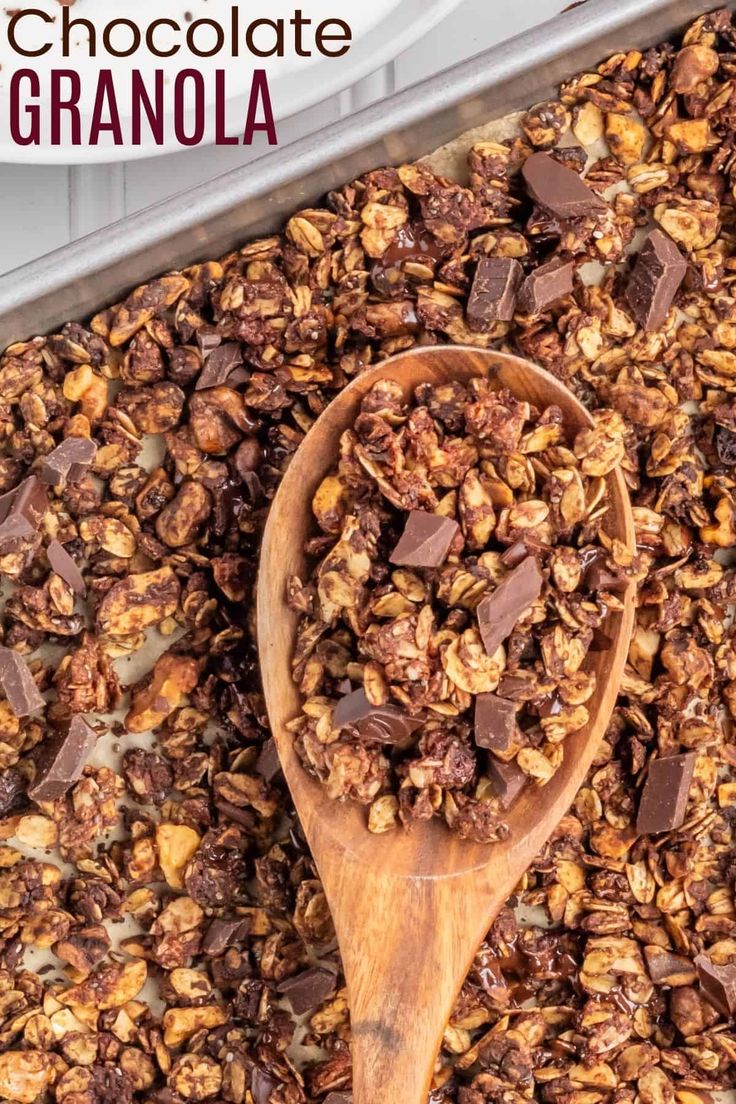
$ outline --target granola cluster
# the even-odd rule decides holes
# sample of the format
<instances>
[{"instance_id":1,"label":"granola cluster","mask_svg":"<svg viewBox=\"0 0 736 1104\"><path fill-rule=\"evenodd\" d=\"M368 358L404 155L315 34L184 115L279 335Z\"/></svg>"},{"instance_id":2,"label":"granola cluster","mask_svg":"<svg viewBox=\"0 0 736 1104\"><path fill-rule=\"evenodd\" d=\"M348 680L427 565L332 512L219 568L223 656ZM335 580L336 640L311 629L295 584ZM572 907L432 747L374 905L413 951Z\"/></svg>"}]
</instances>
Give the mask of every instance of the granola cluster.
<instances>
[{"instance_id":1,"label":"granola cluster","mask_svg":"<svg viewBox=\"0 0 736 1104\"><path fill-rule=\"evenodd\" d=\"M302 615L293 662L294 677L306 698L302 715L291 726L303 764L325 783L330 796L369 804L368 828L377 833L438 815L462 838L491 843L508 832L503 816L529 779L545 786L562 762L564 738L587 724L596 681L585 660L611 609L621 609L617 595L632 557L602 529L609 509L605 477L623 457L625 424L616 411L600 411L595 426L569 439L559 407L538 410L480 377L467 384L420 385L407 403L398 384L381 380L365 396L353 428L342 434L339 466L320 483L311 507L320 532L306 550L320 554L309 583L291 579L288 600Z\"/></svg>"},{"instance_id":2,"label":"granola cluster","mask_svg":"<svg viewBox=\"0 0 736 1104\"><path fill-rule=\"evenodd\" d=\"M679 42L617 55L565 84L556 100L529 111L516 138L473 145L465 184L443 179L423 165L371 172L290 219L284 233L143 285L88 323L10 347L0 359L0 571L6 581L0 625L3 653L0 713L0 1098L10 1104L346 1104L350 1089L349 1014L327 904L273 760L259 687L253 633L253 594L258 548L268 503L295 448L336 391L368 365L414 344L461 341L519 351L564 379L590 407L615 410L624 423L622 465L631 486L641 559L637 624L620 698L599 754L573 806L480 947L445 1034L430 1104L697 1104L705 1091L736 1084L734 855L736 672L734 641L736 510L736 300L734 296L735 28L727 11L699 17ZM636 829L651 766L673 755L681 762L677 828L653 834ZM594 150L577 199L546 197L524 164L537 153L579 175L586 163L581 144ZM487 271L515 308L508 320L468 308L482 259L518 263ZM97 735L85 766L65 761L73 716ZM93 441L89 460L50 455L70 439ZM570 289L542 307L550 287ZM81 746L92 739L77 720Z\"/></svg>"}]
</instances>

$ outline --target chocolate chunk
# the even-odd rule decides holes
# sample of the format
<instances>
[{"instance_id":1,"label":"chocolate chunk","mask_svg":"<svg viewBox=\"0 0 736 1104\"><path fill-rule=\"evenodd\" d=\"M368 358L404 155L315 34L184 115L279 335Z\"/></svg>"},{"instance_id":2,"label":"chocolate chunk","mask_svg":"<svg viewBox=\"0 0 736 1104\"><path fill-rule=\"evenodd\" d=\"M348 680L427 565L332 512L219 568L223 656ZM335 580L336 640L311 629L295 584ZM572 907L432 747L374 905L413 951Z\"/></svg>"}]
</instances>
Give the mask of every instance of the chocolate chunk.
<instances>
[{"instance_id":1,"label":"chocolate chunk","mask_svg":"<svg viewBox=\"0 0 736 1104\"><path fill-rule=\"evenodd\" d=\"M97 741L97 734L80 714L73 716L67 732L57 734L49 738L48 745L43 748L36 775L28 791L29 797L38 802L55 800L64 795L81 776L88 759Z\"/></svg>"},{"instance_id":2,"label":"chocolate chunk","mask_svg":"<svg viewBox=\"0 0 736 1104\"><path fill-rule=\"evenodd\" d=\"M706 954L700 954L694 959L694 964L697 970L701 991L703 995L714 1008L726 1017L731 1018L736 1011L736 965L730 964L720 965L714 964Z\"/></svg>"},{"instance_id":3,"label":"chocolate chunk","mask_svg":"<svg viewBox=\"0 0 736 1104\"><path fill-rule=\"evenodd\" d=\"M222 336L216 330L203 327L196 331L196 340L200 350L202 361L204 362L214 349L218 348L222 342Z\"/></svg>"},{"instance_id":4,"label":"chocolate chunk","mask_svg":"<svg viewBox=\"0 0 736 1104\"><path fill-rule=\"evenodd\" d=\"M334 972L316 966L282 982L278 987L278 991L289 999L294 1015L301 1015L313 1009L333 995L336 990L336 977Z\"/></svg>"},{"instance_id":5,"label":"chocolate chunk","mask_svg":"<svg viewBox=\"0 0 736 1104\"><path fill-rule=\"evenodd\" d=\"M438 242L421 224L417 225L408 224L398 228L393 240L371 271L371 279L375 289L382 297L390 299L402 295L405 288L404 265L408 262L415 262L429 268L432 272L447 251L447 247Z\"/></svg>"},{"instance_id":6,"label":"chocolate chunk","mask_svg":"<svg viewBox=\"0 0 736 1104\"><path fill-rule=\"evenodd\" d=\"M15 766L0 770L0 818L11 815L25 804L26 780L20 770Z\"/></svg>"},{"instance_id":7,"label":"chocolate chunk","mask_svg":"<svg viewBox=\"0 0 736 1104\"><path fill-rule=\"evenodd\" d=\"M469 297L467 308L467 317L469 328L475 331L481 331L496 321L509 321L513 318L517 293L523 279L523 270L519 262L512 258L498 258L484 257L479 260Z\"/></svg>"},{"instance_id":8,"label":"chocolate chunk","mask_svg":"<svg viewBox=\"0 0 736 1104\"><path fill-rule=\"evenodd\" d=\"M555 690L554 692L545 694L540 698L535 701L537 712L540 717L545 718L556 716L562 712L563 706L562 699Z\"/></svg>"},{"instance_id":9,"label":"chocolate chunk","mask_svg":"<svg viewBox=\"0 0 736 1104\"><path fill-rule=\"evenodd\" d=\"M736 465L736 432L720 425L716 427L715 441L718 457L721 463L726 466L732 466Z\"/></svg>"},{"instance_id":10,"label":"chocolate chunk","mask_svg":"<svg viewBox=\"0 0 736 1104\"><path fill-rule=\"evenodd\" d=\"M543 208L563 220L587 216L593 212L606 210L608 206L605 201L589 188L576 172L560 163L546 153L538 152L528 157L522 166L522 173L529 195Z\"/></svg>"},{"instance_id":11,"label":"chocolate chunk","mask_svg":"<svg viewBox=\"0 0 736 1104\"><path fill-rule=\"evenodd\" d=\"M270 1104L271 1095L278 1088L281 1083L275 1077L258 1067L254 1067L251 1076L251 1093L253 1100L253 1104Z\"/></svg>"},{"instance_id":12,"label":"chocolate chunk","mask_svg":"<svg viewBox=\"0 0 736 1104\"><path fill-rule=\"evenodd\" d=\"M353 1098L351 1093L347 1092L330 1092L326 1098L324 1098L323 1104L352 1104Z\"/></svg>"},{"instance_id":13,"label":"chocolate chunk","mask_svg":"<svg viewBox=\"0 0 736 1104\"><path fill-rule=\"evenodd\" d=\"M529 778L514 761L508 762L502 762L491 755L487 767L487 773L491 781L495 795L504 811L509 809L529 780Z\"/></svg>"},{"instance_id":14,"label":"chocolate chunk","mask_svg":"<svg viewBox=\"0 0 736 1104\"><path fill-rule=\"evenodd\" d=\"M553 260L534 270L524 281L517 300L519 309L531 315L538 314L551 304L573 291L573 283L574 263L571 261Z\"/></svg>"},{"instance_id":15,"label":"chocolate chunk","mask_svg":"<svg viewBox=\"0 0 736 1104\"><path fill-rule=\"evenodd\" d=\"M681 826L685 819L688 795L696 760L696 752L661 757L650 762L648 775L640 799L636 828L638 834L654 834L672 830Z\"/></svg>"},{"instance_id":16,"label":"chocolate chunk","mask_svg":"<svg viewBox=\"0 0 736 1104\"><path fill-rule=\"evenodd\" d=\"M211 921L205 933L202 943L202 952L211 957L216 957L222 954L228 947L242 939L248 934L249 925L248 921L241 918L232 919L215 919Z\"/></svg>"},{"instance_id":17,"label":"chocolate chunk","mask_svg":"<svg viewBox=\"0 0 736 1104\"><path fill-rule=\"evenodd\" d=\"M38 531L49 503L45 489L37 477L32 474L17 487L0 498L0 544L28 538L32 536Z\"/></svg>"},{"instance_id":18,"label":"chocolate chunk","mask_svg":"<svg viewBox=\"0 0 736 1104\"><path fill-rule=\"evenodd\" d=\"M691 959L684 956L675 954L662 947L654 945L644 947L644 955L650 977L655 984L664 984L672 986L681 986L694 984L697 976L695 968Z\"/></svg>"},{"instance_id":19,"label":"chocolate chunk","mask_svg":"<svg viewBox=\"0 0 736 1104\"><path fill-rule=\"evenodd\" d=\"M255 768L258 774L262 776L267 782L271 782L281 770L281 766L275 742L272 737L265 742L259 755L256 761Z\"/></svg>"},{"instance_id":20,"label":"chocolate chunk","mask_svg":"<svg viewBox=\"0 0 736 1104\"><path fill-rule=\"evenodd\" d=\"M94 461L97 451L97 444L89 438L79 437L68 437L45 458L41 474L43 482L50 485L56 485L64 481L76 482L84 475L87 469Z\"/></svg>"},{"instance_id":21,"label":"chocolate chunk","mask_svg":"<svg viewBox=\"0 0 736 1104\"><path fill-rule=\"evenodd\" d=\"M506 567L513 568L519 565L531 553L525 541L519 540L510 545L501 555L501 561Z\"/></svg>"},{"instance_id":22,"label":"chocolate chunk","mask_svg":"<svg viewBox=\"0 0 736 1104\"><path fill-rule=\"evenodd\" d=\"M45 704L32 674L24 659L16 651L0 646L0 683L11 709L16 717L25 717L43 708Z\"/></svg>"},{"instance_id":23,"label":"chocolate chunk","mask_svg":"<svg viewBox=\"0 0 736 1104\"><path fill-rule=\"evenodd\" d=\"M687 263L674 241L659 228L650 233L639 254L628 281L625 293L626 299L638 323L647 331L656 330L663 325L675 296L686 274Z\"/></svg>"},{"instance_id":24,"label":"chocolate chunk","mask_svg":"<svg viewBox=\"0 0 736 1104\"><path fill-rule=\"evenodd\" d=\"M376 741L383 744L404 745L414 732L424 724L423 719L411 717L396 707L389 704L375 706L370 703L364 691L361 687L339 700L333 714L333 726L338 729L346 727L354 728L363 739Z\"/></svg>"},{"instance_id":25,"label":"chocolate chunk","mask_svg":"<svg viewBox=\"0 0 736 1104\"><path fill-rule=\"evenodd\" d=\"M425 511L413 510L409 513L403 533L390 557L390 562L395 565L419 568L438 568L444 563L453 540L459 530L459 524L453 520Z\"/></svg>"},{"instance_id":26,"label":"chocolate chunk","mask_svg":"<svg viewBox=\"0 0 736 1104\"><path fill-rule=\"evenodd\" d=\"M516 732L516 708L515 703L494 693L480 693L475 698L474 737L477 746L502 754L507 753L514 743Z\"/></svg>"},{"instance_id":27,"label":"chocolate chunk","mask_svg":"<svg viewBox=\"0 0 736 1104\"><path fill-rule=\"evenodd\" d=\"M47 555L52 570L62 578L72 589L76 593L82 596L86 595L86 586L81 572L74 560L58 540L52 540L48 546Z\"/></svg>"},{"instance_id":28,"label":"chocolate chunk","mask_svg":"<svg viewBox=\"0 0 736 1104\"><path fill-rule=\"evenodd\" d=\"M501 644L511 633L520 617L527 611L540 595L544 580L536 558L529 556L505 578L494 591L480 602L477 609L478 625L487 655L492 656Z\"/></svg>"},{"instance_id":29,"label":"chocolate chunk","mask_svg":"<svg viewBox=\"0 0 736 1104\"><path fill-rule=\"evenodd\" d=\"M211 349L208 354L203 353L205 360L204 366L195 385L195 390L200 390L225 384L235 369L242 365L243 361L241 346L238 342L230 342L223 344L219 344Z\"/></svg>"},{"instance_id":30,"label":"chocolate chunk","mask_svg":"<svg viewBox=\"0 0 736 1104\"><path fill-rule=\"evenodd\" d=\"M582 556L584 570L583 581L586 588L590 591L604 590L613 591L624 589L626 580L607 566L607 553L601 549L593 550L584 550L592 554Z\"/></svg>"}]
</instances>

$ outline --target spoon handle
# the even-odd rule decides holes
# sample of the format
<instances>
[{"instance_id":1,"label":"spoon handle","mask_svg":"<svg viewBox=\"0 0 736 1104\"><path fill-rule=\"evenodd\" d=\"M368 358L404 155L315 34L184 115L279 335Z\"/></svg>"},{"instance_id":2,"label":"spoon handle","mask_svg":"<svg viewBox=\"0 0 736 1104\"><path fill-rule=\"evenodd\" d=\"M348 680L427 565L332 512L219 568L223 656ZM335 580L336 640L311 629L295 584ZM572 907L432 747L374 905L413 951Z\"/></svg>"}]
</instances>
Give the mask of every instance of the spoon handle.
<instances>
[{"instance_id":1,"label":"spoon handle","mask_svg":"<svg viewBox=\"0 0 736 1104\"><path fill-rule=\"evenodd\" d=\"M476 872L470 885L466 875L441 879L403 879L372 871L343 858L340 894L349 894L352 905L335 911L351 1011L354 1104L426 1104L437 1055L456 996L477 948L507 896L484 885L483 873ZM487 908L478 908L479 892L487 897Z\"/></svg>"}]
</instances>

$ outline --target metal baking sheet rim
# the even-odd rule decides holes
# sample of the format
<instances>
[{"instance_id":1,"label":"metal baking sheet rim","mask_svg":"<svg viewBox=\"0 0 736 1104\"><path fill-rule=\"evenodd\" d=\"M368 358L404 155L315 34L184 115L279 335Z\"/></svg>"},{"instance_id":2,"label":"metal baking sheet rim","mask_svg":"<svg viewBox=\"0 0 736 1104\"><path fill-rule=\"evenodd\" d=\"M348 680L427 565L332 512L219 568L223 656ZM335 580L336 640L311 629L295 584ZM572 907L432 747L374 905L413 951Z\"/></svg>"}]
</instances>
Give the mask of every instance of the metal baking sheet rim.
<instances>
[{"instance_id":1,"label":"metal baking sheet rim","mask_svg":"<svg viewBox=\"0 0 736 1104\"><path fill-rule=\"evenodd\" d=\"M419 158L472 128L545 98L563 79L619 49L645 48L683 27L692 18L720 5L714 0L589 0L544 24L299 141L126 218L0 277L0 346L51 330L68 319L82 319L157 273L222 254L250 238L277 230L286 215L372 167Z\"/></svg>"}]
</instances>

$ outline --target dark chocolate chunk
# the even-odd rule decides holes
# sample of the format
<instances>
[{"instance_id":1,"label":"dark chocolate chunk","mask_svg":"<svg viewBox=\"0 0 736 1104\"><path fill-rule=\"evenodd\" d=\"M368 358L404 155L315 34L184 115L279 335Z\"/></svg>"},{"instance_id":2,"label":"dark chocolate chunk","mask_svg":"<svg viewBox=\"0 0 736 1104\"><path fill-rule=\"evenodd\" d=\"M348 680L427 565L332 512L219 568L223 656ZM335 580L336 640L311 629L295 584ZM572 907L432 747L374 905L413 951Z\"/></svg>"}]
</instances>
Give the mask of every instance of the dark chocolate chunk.
<instances>
[{"instance_id":1,"label":"dark chocolate chunk","mask_svg":"<svg viewBox=\"0 0 736 1104\"><path fill-rule=\"evenodd\" d=\"M389 704L375 706L370 703L364 691L361 687L339 700L333 714L333 726L337 728L352 727L363 739L376 741L385 744L405 744L411 736L424 722L419 718L413 718L396 707Z\"/></svg>"},{"instance_id":2,"label":"dark chocolate chunk","mask_svg":"<svg viewBox=\"0 0 736 1104\"><path fill-rule=\"evenodd\" d=\"M480 693L475 698L474 737L477 746L502 754L507 753L513 745L516 733L516 707L513 701L500 697L494 693Z\"/></svg>"},{"instance_id":3,"label":"dark chocolate chunk","mask_svg":"<svg viewBox=\"0 0 736 1104\"><path fill-rule=\"evenodd\" d=\"M0 683L11 708L16 717L25 717L43 708L45 703L30 670L22 656L10 649L0 646Z\"/></svg>"},{"instance_id":4,"label":"dark chocolate chunk","mask_svg":"<svg viewBox=\"0 0 736 1104\"><path fill-rule=\"evenodd\" d=\"M253 1100L253 1104L270 1104L271 1095L278 1088L281 1083L269 1073L259 1067L254 1067L251 1076L251 1093Z\"/></svg>"},{"instance_id":5,"label":"dark chocolate chunk","mask_svg":"<svg viewBox=\"0 0 736 1104\"><path fill-rule=\"evenodd\" d=\"M564 220L587 216L593 212L606 210L607 206L606 202L587 186L578 173L560 163L546 153L538 152L528 157L522 166L522 173L529 195L542 207L557 217Z\"/></svg>"},{"instance_id":6,"label":"dark chocolate chunk","mask_svg":"<svg viewBox=\"0 0 736 1104\"><path fill-rule=\"evenodd\" d=\"M269 738L264 744L256 761L255 768L258 774L262 776L267 782L271 782L281 770L281 766L275 742L273 738Z\"/></svg>"},{"instance_id":7,"label":"dark chocolate chunk","mask_svg":"<svg viewBox=\"0 0 736 1104\"><path fill-rule=\"evenodd\" d=\"M707 954L700 954L695 958L694 963L697 970L702 994L715 1009L728 1018L732 1018L736 1010L736 965L732 964L717 965L711 961Z\"/></svg>"},{"instance_id":8,"label":"dark chocolate chunk","mask_svg":"<svg viewBox=\"0 0 736 1104\"><path fill-rule=\"evenodd\" d=\"M574 262L556 259L537 268L526 277L518 296L518 306L520 310L532 315L538 314L551 304L573 291Z\"/></svg>"},{"instance_id":9,"label":"dark chocolate chunk","mask_svg":"<svg viewBox=\"0 0 736 1104\"><path fill-rule=\"evenodd\" d=\"M469 328L475 331L482 331L495 321L509 321L513 318L517 294L523 278L523 270L519 262L512 258L498 258L484 257L479 260L468 300L467 317Z\"/></svg>"},{"instance_id":10,"label":"dark chocolate chunk","mask_svg":"<svg viewBox=\"0 0 736 1104\"><path fill-rule=\"evenodd\" d=\"M664 984L672 986L690 985L694 983L697 976L693 961L688 957L676 954L662 947L653 945L644 947L644 955L650 977L655 984Z\"/></svg>"},{"instance_id":11,"label":"dark chocolate chunk","mask_svg":"<svg viewBox=\"0 0 736 1104\"><path fill-rule=\"evenodd\" d=\"M720 425L716 429L715 440L716 448L719 460L723 465L728 466L736 465L736 432Z\"/></svg>"},{"instance_id":12,"label":"dark chocolate chunk","mask_svg":"<svg viewBox=\"0 0 736 1104\"><path fill-rule=\"evenodd\" d=\"M493 592L481 601L477 609L478 626L487 655L492 656L501 644L511 633L520 617L527 611L540 595L544 579L535 556L529 556L506 577Z\"/></svg>"},{"instance_id":13,"label":"dark chocolate chunk","mask_svg":"<svg viewBox=\"0 0 736 1104\"><path fill-rule=\"evenodd\" d=\"M55 800L64 795L81 776L88 759L97 741L97 734L80 714L73 716L67 732L54 735L48 739L48 746L43 748L36 775L28 790L29 797L38 802Z\"/></svg>"},{"instance_id":14,"label":"dark chocolate chunk","mask_svg":"<svg viewBox=\"0 0 736 1104\"><path fill-rule=\"evenodd\" d=\"M638 323L647 331L659 329L665 321L670 307L687 271L687 263L674 241L660 229L655 229L649 235L640 251L628 281L625 293L626 299Z\"/></svg>"},{"instance_id":15,"label":"dark chocolate chunk","mask_svg":"<svg viewBox=\"0 0 736 1104\"><path fill-rule=\"evenodd\" d=\"M200 390L225 384L233 371L242 365L243 361L241 346L238 342L230 342L223 344L219 344L211 349L208 354L203 353L205 360L203 368L195 385L195 390Z\"/></svg>"},{"instance_id":16,"label":"dark chocolate chunk","mask_svg":"<svg viewBox=\"0 0 736 1104\"><path fill-rule=\"evenodd\" d=\"M487 773L491 781L495 795L504 811L509 809L529 780L529 776L513 761L509 762L502 762L491 755L487 767Z\"/></svg>"},{"instance_id":17,"label":"dark chocolate chunk","mask_svg":"<svg viewBox=\"0 0 736 1104\"><path fill-rule=\"evenodd\" d=\"M49 503L45 489L37 477L33 474L23 481L18 487L2 496L0 500L0 544L24 539L32 536L38 531Z\"/></svg>"},{"instance_id":18,"label":"dark chocolate chunk","mask_svg":"<svg viewBox=\"0 0 736 1104\"><path fill-rule=\"evenodd\" d=\"M685 819L688 795L697 756L694 751L684 754L661 757L650 762L648 775L640 799L636 827L638 834L654 834L672 830L681 826Z\"/></svg>"},{"instance_id":19,"label":"dark chocolate chunk","mask_svg":"<svg viewBox=\"0 0 736 1104\"><path fill-rule=\"evenodd\" d=\"M249 922L241 917L232 919L212 919L206 931L202 943L202 952L211 957L216 957L224 953L229 946L242 939L248 934Z\"/></svg>"},{"instance_id":20,"label":"dark chocolate chunk","mask_svg":"<svg viewBox=\"0 0 736 1104\"><path fill-rule=\"evenodd\" d=\"M26 779L17 767L13 766L0 771L0 818L8 816L26 804L25 798L26 792Z\"/></svg>"},{"instance_id":21,"label":"dark chocolate chunk","mask_svg":"<svg viewBox=\"0 0 736 1104\"><path fill-rule=\"evenodd\" d=\"M324 1098L323 1104L352 1104L353 1098L351 1092L330 1092L326 1098Z\"/></svg>"},{"instance_id":22,"label":"dark chocolate chunk","mask_svg":"<svg viewBox=\"0 0 736 1104\"><path fill-rule=\"evenodd\" d=\"M390 557L390 562L395 565L419 568L438 568L444 563L453 540L459 530L459 524L454 520L424 511L412 510L408 516L403 533Z\"/></svg>"},{"instance_id":23,"label":"dark chocolate chunk","mask_svg":"<svg viewBox=\"0 0 736 1104\"><path fill-rule=\"evenodd\" d=\"M546 718L556 716L562 712L563 706L563 701L555 690L554 692L546 694L536 700L535 704L539 717Z\"/></svg>"},{"instance_id":24,"label":"dark chocolate chunk","mask_svg":"<svg viewBox=\"0 0 736 1104\"><path fill-rule=\"evenodd\" d=\"M278 991L289 999L294 1015L301 1015L312 1010L335 993L336 989L336 977L334 972L318 967L314 967L282 982L278 987Z\"/></svg>"},{"instance_id":25,"label":"dark chocolate chunk","mask_svg":"<svg viewBox=\"0 0 736 1104\"><path fill-rule=\"evenodd\" d=\"M501 555L501 561L506 567L513 568L519 565L529 554L529 549L525 541L518 540L508 547Z\"/></svg>"},{"instance_id":26,"label":"dark chocolate chunk","mask_svg":"<svg viewBox=\"0 0 736 1104\"><path fill-rule=\"evenodd\" d=\"M216 330L204 327L202 327L196 331L196 340L200 350L202 361L206 360L213 350L220 346L222 342L222 337Z\"/></svg>"},{"instance_id":27,"label":"dark chocolate chunk","mask_svg":"<svg viewBox=\"0 0 736 1104\"><path fill-rule=\"evenodd\" d=\"M592 551L592 555L583 555L583 562L584 569L583 580L585 587L590 591L604 590L611 591L620 590L624 588L626 580L607 565L607 554L603 549L587 550Z\"/></svg>"},{"instance_id":28,"label":"dark chocolate chunk","mask_svg":"<svg viewBox=\"0 0 736 1104\"><path fill-rule=\"evenodd\" d=\"M86 595L86 586L81 572L74 560L58 540L52 540L48 546L47 555L52 570L62 578L72 589L76 593L82 596Z\"/></svg>"},{"instance_id":29,"label":"dark chocolate chunk","mask_svg":"<svg viewBox=\"0 0 736 1104\"><path fill-rule=\"evenodd\" d=\"M251 810L247 808L237 806L218 796L215 800L215 806L219 813L223 816L250 829L254 827L255 819Z\"/></svg>"},{"instance_id":30,"label":"dark chocolate chunk","mask_svg":"<svg viewBox=\"0 0 736 1104\"><path fill-rule=\"evenodd\" d=\"M97 444L89 438L79 437L68 437L45 458L41 473L41 478L45 484L56 485L64 481L76 482L84 475L87 469L94 461L97 451Z\"/></svg>"}]
</instances>

